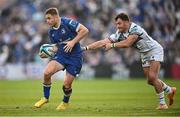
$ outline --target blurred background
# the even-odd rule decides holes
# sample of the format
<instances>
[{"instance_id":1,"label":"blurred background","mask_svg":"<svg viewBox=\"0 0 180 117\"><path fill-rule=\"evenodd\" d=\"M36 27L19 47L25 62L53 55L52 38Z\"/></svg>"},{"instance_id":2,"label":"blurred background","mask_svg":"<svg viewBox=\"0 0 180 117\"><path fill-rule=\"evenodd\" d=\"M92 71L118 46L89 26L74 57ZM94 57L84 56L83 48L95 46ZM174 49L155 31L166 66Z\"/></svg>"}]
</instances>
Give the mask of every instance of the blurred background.
<instances>
[{"instance_id":1,"label":"blurred background","mask_svg":"<svg viewBox=\"0 0 180 117\"><path fill-rule=\"evenodd\" d=\"M162 63L162 68L160 72L160 78L180 79L180 4L179 0L0 0L0 79L41 79L43 76L43 71L48 61L49 60L43 60L39 58L38 53L40 45L49 42L47 31L48 27L45 23L43 11L50 7L58 7L61 16L72 18L85 25L90 31L89 36L81 42L82 46L86 45L109 36L111 33L115 32L114 17L121 12L125 12L129 14L132 21L140 25L156 40L163 46L165 52L164 63ZM84 63L81 74L79 78L84 79L103 78L116 79L143 78L143 74L139 54L136 50L132 48L126 49L114 49L106 53L104 50L88 52L84 52ZM63 77L64 72L61 72L53 76L58 79Z\"/></svg>"}]
</instances>

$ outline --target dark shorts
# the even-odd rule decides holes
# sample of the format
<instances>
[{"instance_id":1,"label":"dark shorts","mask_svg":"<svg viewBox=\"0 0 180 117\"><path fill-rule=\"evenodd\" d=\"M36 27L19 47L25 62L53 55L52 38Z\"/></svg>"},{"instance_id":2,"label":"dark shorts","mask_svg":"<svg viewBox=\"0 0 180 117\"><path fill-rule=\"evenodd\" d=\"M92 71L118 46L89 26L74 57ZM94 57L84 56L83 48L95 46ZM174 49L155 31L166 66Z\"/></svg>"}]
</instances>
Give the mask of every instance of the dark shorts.
<instances>
[{"instance_id":1,"label":"dark shorts","mask_svg":"<svg viewBox=\"0 0 180 117\"><path fill-rule=\"evenodd\" d=\"M81 70L83 61L82 58L83 57L77 57L71 56L67 57L60 55L56 55L51 59L54 60L55 60L64 66L64 70L65 70L73 76L76 77L78 76Z\"/></svg>"}]
</instances>

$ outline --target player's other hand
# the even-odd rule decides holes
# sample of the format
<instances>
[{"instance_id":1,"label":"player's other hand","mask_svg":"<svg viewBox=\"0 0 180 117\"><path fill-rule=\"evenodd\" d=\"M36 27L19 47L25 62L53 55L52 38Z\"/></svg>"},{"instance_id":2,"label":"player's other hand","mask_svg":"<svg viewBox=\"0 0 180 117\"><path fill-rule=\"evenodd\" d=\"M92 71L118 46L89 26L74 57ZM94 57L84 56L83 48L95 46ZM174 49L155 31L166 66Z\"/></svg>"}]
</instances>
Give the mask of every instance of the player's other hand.
<instances>
[{"instance_id":1,"label":"player's other hand","mask_svg":"<svg viewBox=\"0 0 180 117\"><path fill-rule=\"evenodd\" d=\"M58 48L55 44L52 49L48 49L48 51L55 53L58 51Z\"/></svg>"},{"instance_id":2,"label":"player's other hand","mask_svg":"<svg viewBox=\"0 0 180 117\"><path fill-rule=\"evenodd\" d=\"M39 53L40 58L47 58L46 54L42 53Z\"/></svg>"},{"instance_id":3,"label":"player's other hand","mask_svg":"<svg viewBox=\"0 0 180 117\"><path fill-rule=\"evenodd\" d=\"M76 43L72 40L70 41L68 41L64 47L64 49L66 53L71 52L75 44Z\"/></svg>"},{"instance_id":4,"label":"player's other hand","mask_svg":"<svg viewBox=\"0 0 180 117\"><path fill-rule=\"evenodd\" d=\"M105 50L107 51L111 49L112 48L111 43L107 43L105 46Z\"/></svg>"}]
</instances>

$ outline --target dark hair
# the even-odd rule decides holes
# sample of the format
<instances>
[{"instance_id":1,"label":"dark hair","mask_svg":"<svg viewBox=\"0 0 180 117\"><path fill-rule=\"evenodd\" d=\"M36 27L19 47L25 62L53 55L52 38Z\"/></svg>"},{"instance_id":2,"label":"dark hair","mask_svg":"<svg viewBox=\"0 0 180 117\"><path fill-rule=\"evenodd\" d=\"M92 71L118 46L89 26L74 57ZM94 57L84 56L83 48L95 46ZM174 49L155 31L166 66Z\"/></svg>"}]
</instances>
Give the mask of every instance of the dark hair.
<instances>
[{"instance_id":1,"label":"dark hair","mask_svg":"<svg viewBox=\"0 0 180 117\"><path fill-rule=\"evenodd\" d=\"M115 21L117 21L119 18L124 21L130 21L129 16L125 13L121 13L119 14L115 17Z\"/></svg>"},{"instance_id":2,"label":"dark hair","mask_svg":"<svg viewBox=\"0 0 180 117\"><path fill-rule=\"evenodd\" d=\"M45 11L45 15L48 14L54 15L58 15L59 13L58 14L58 9L53 7L51 8L50 8Z\"/></svg>"}]
</instances>

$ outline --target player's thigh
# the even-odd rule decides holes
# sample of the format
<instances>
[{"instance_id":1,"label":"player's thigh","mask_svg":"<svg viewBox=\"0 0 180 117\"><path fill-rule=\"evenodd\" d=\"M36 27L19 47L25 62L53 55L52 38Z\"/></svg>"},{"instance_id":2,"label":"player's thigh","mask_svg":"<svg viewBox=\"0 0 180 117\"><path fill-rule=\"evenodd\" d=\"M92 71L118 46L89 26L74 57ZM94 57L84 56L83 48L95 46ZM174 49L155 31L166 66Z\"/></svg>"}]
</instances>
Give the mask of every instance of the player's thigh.
<instances>
[{"instance_id":1,"label":"player's thigh","mask_svg":"<svg viewBox=\"0 0 180 117\"><path fill-rule=\"evenodd\" d=\"M46 67L44 73L48 75L49 74L53 74L65 68L64 67L64 66L55 60L51 60Z\"/></svg>"},{"instance_id":2,"label":"player's thigh","mask_svg":"<svg viewBox=\"0 0 180 117\"><path fill-rule=\"evenodd\" d=\"M150 55L149 57L148 53L141 53L141 61L143 69L144 74L146 78L148 78L150 66Z\"/></svg>"},{"instance_id":3,"label":"player's thigh","mask_svg":"<svg viewBox=\"0 0 180 117\"><path fill-rule=\"evenodd\" d=\"M148 78L149 72L149 67L143 67L143 71L146 78Z\"/></svg>"},{"instance_id":4,"label":"player's thigh","mask_svg":"<svg viewBox=\"0 0 180 117\"><path fill-rule=\"evenodd\" d=\"M149 75L150 76L158 77L159 72L160 68L161 65L159 61L150 61Z\"/></svg>"},{"instance_id":5,"label":"player's thigh","mask_svg":"<svg viewBox=\"0 0 180 117\"><path fill-rule=\"evenodd\" d=\"M163 50L160 48L156 48L158 49L155 49L151 51L145 53L141 53L141 57L142 65L144 73L147 78L155 76L157 77L158 74L160 69L160 60L162 63L163 59Z\"/></svg>"},{"instance_id":6,"label":"player's thigh","mask_svg":"<svg viewBox=\"0 0 180 117\"><path fill-rule=\"evenodd\" d=\"M66 68L65 66L66 72L66 77L64 79L64 85L67 86L65 85L69 86L67 85L71 86L72 83L74 79L74 78L78 76L81 70L82 66L82 57L71 57L67 60L66 61Z\"/></svg>"},{"instance_id":7,"label":"player's thigh","mask_svg":"<svg viewBox=\"0 0 180 117\"><path fill-rule=\"evenodd\" d=\"M71 87L71 85L73 81L75 78L76 77L78 76L81 70L81 66L83 65L75 66L77 65L69 65L67 66L66 67L66 77L64 79L64 85L68 87Z\"/></svg>"},{"instance_id":8,"label":"player's thigh","mask_svg":"<svg viewBox=\"0 0 180 117\"><path fill-rule=\"evenodd\" d=\"M74 76L68 72L66 70L66 76L65 76L63 85L67 88L71 88L72 83L74 80L75 76Z\"/></svg>"}]
</instances>

